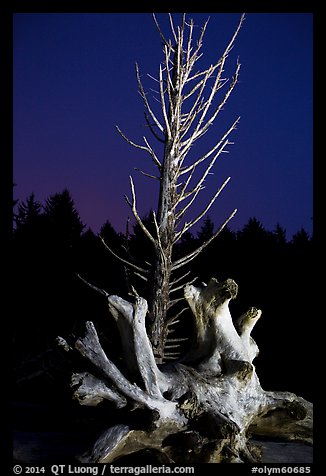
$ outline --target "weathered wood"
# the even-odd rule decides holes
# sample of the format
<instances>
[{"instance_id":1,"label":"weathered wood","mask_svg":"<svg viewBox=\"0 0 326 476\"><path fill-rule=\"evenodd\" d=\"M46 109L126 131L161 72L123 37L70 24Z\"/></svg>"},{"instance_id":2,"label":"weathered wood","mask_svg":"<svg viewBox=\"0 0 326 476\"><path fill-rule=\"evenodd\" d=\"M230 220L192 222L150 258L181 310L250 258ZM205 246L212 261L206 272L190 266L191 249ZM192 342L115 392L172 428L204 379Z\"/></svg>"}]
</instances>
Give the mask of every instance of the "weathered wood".
<instances>
[{"instance_id":1,"label":"weathered wood","mask_svg":"<svg viewBox=\"0 0 326 476\"><path fill-rule=\"evenodd\" d=\"M255 419L250 423L249 431L258 436L262 436L272 438L278 438L290 441L300 441L312 445L313 443L313 404L306 400L293 394L284 392L265 392L270 394L270 398L276 400L276 406L272 405L263 416Z\"/></svg>"},{"instance_id":2,"label":"weathered wood","mask_svg":"<svg viewBox=\"0 0 326 476\"><path fill-rule=\"evenodd\" d=\"M142 450L151 450L166 455L165 462L170 463L174 462L168 455L169 451L164 446L164 440L168 437L179 431L180 427L173 422L166 421L157 428L152 429L152 431L134 430L126 425L120 425L110 428L101 435L95 444L91 452L86 453L78 458L81 462L88 463L111 463L124 456L132 454Z\"/></svg>"},{"instance_id":3,"label":"weathered wood","mask_svg":"<svg viewBox=\"0 0 326 476\"><path fill-rule=\"evenodd\" d=\"M251 462L259 459L259 452L248 442L251 435L265 435L312 443L312 404L289 392L279 392L263 391L252 362L259 349L251 340L250 332L261 315L261 311L252 307L237 320L234 327L229 308L229 302L236 297L238 286L231 278L221 283L213 278L207 286L197 287L188 284L183 291L192 311L196 333L196 346L181 361L162 365L158 367L146 331L145 318L147 307L145 299L137 297L134 303L129 303L115 295L107 298L115 310L115 318L122 319L130 324L131 334L130 347L134 353L144 388L129 381L124 375L106 356L100 344L93 325L88 322L86 336L78 340L75 346L97 369L110 383L96 379L87 373L74 375L72 384L79 385L75 391L75 397L83 404L95 405L107 397L119 407L133 401L152 416L142 430L120 424L103 433L88 455L83 455L82 460L92 462L112 462L121 457L143 450L153 451L167 462ZM196 452L187 450L196 441Z\"/></svg>"},{"instance_id":4,"label":"weathered wood","mask_svg":"<svg viewBox=\"0 0 326 476\"><path fill-rule=\"evenodd\" d=\"M99 379L88 373L84 372L85 373L72 374L71 383L72 388L77 388L74 392L74 398L82 405L95 406L102 402L105 399L109 400L115 403L118 409L126 406L127 402L126 398L125 398L115 390L111 388Z\"/></svg>"},{"instance_id":5,"label":"weathered wood","mask_svg":"<svg viewBox=\"0 0 326 476\"><path fill-rule=\"evenodd\" d=\"M170 401L166 401L163 397L158 395L154 397L134 383L131 383L121 372L118 368L106 355L100 344L93 322L86 322L86 335L82 338L78 339L74 347L95 366L99 372L111 381L116 387L119 393L141 405L145 406L149 409L157 412L162 420L173 416L181 422L182 418L177 412L175 403ZM122 307L129 311L129 308Z\"/></svg>"}]
</instances>

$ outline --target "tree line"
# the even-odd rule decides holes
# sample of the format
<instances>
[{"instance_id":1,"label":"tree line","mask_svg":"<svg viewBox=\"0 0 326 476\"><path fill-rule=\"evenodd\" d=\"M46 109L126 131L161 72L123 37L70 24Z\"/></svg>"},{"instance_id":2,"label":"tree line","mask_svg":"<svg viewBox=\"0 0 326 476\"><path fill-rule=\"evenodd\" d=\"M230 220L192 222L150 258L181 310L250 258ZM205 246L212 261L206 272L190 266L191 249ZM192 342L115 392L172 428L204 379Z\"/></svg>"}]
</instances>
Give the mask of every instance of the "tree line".
<instances>
[{"instance_id":1,"label":"tree line","mask_svg":"<svg viewBox=\"0 0 326 476\"><path fill-rule=\"evenodd\" d=\"M57 336L76 336L83 334L85 321L92 320L99 330L103 345L109 353L120 354L119 337L113 321L108 312L105 298L84 284L84 280L109 293L127 297L132 285L145 299L148 292L147 284L137 275L132 275L114 255L107 250L97 235L83 223L69 191L64 190L48 197L44 204L37 201L34 194L17 204L13 240L14 297L11 310L14 322L13 348L16 383L15 399L45 399L62 395L63 387L57 384L68 378L67 359L60 354L55 342ZM239 285L238 298L230 303L232 316L237 317L253 305L263 310L262 319L255 328L254 337L261 351L255 363L263 386L267 389L287 389L310 398L312 379L309 367L311 360L311 349L307 343L312 340L312 332L309 327L309 319L313 319L311 304L314 286L313 271L313 240L304 229L299 230L290 240L286 240L286 230L279 224L270 232L255 218L250 218L243 228L235 232L227 226L183 273L188 272L191 280L196 278L195 284L206 282L212 277L222 280L232 277ZM125 252L137 262L150 261L152 250L151 245L137 223L124 232L118 234L108 219L102 226L99 234L115 253L123 257ZM196 234L186 232L174 250L175 256L187 254L212 237L215 228L213 222L208 216ZM176 335L190 337L186 345L191 346L191 313L184 312L175 327ZM142 220L149 229L153 225L149 215ZM182 306L182 289L176 295Z\"/></svg>"}]
</instances>

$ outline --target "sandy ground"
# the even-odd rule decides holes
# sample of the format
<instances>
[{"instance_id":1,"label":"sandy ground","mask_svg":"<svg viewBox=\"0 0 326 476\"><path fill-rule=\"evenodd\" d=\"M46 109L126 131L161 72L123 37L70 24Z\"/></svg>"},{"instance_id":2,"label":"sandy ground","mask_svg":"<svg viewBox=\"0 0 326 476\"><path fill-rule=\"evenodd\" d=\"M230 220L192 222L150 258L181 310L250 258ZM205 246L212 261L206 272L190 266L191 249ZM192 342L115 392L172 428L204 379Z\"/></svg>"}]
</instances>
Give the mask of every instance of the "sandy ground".
<instances>
[{"instance_id":1,"label":"sandy ground","mask_svg":"<svg viewBox=\"0 0 326 476\"><path fill-rule=\"evenodd\" d=\"M299 442L294 443L275 441L262 441L254 440L256 444L262 447L262 452L263 456L262 461L264 463L298 463L296 464L305 463L313 463L313 448L310 446Z\"/></svg>"},{"instance_id":2,"label":"sandy ground","mask_svg":"<svg viewBox=\"0 0 326 476\"><path fill-rule=\"evenodd\" d=\"M18 431L14 433L13 450L15 463L55 463L60 464L77 462L75 456L84 452L90 444L89 438L89 434L81 432L46 432L42 431L36 432ZM254 442L262 447L263 454L262 463L313 463L313 451L312 447L301 443L292 443L276 441L254 440Z\"/></svg>"},{"instance_id":3,"label":"sandy ground","mask_svg":"<svg viewBox=\"0 0 326 476\"><path fill-rule=\"evenodd\" d=\"M84 424L78 420L80 416L78 405L78 419L74 414L74 407L65 407L36 404L15 403L13 405L14 420L12 425L13 431L13 458L15 463L50 463L55 464L78 463L77 457L92 447L97 438L99 430L89 425L90 419L85 420ZM302 443L293 443L278 441L272 441L264 439L254 439L254 443L262 447L263 463L285 463L309 464L313 462L313 447ZM76 428L76 421L80 422ZM88 417L92 416L87 412Z\"/></svg>"}]
</instances>

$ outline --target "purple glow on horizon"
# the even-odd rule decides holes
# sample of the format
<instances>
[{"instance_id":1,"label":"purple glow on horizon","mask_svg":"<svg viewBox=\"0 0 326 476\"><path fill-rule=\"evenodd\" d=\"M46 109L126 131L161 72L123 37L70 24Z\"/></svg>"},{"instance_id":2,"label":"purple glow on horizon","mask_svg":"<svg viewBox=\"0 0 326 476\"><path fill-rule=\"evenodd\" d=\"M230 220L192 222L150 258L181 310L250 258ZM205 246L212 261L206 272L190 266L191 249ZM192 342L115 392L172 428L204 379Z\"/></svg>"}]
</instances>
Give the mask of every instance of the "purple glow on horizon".
<instances>
[{"instance_id":1,"label":"purple glow on horizon","mask_svg":"<svg viewBox=\"0 0 326 476\"><path fill-rule=\"evenodd\" d=\"M25 200L33 191L37 200L43 202L50 195L68 188L84 223L97 232L107 219L117 230L124 232L127 218L132 213L124 200L124 194L130 196L129 175L133 175L137 193L138 208L141 215L155 207L157 184L134 171L134 167L152 172L150 157L126 144L115 128L116 123L134 142L141 142L141 136L146 135L154 145L155 141L145 126L142 101L138 93L134 70L135 60L139 64L146 88L155 87L146 78L146 73L156 76L162 56L159 36L149 14L142 13L72 14L18 14L14 15L14 167L15 199ZM312 13L249 13L230 56L226 76L231 77L238 55L242 66L238 85L223 111L198 147L198 155L213 145L239 114L242 120L231 138L234 143L215 165L214 174L207 182L207 189L200 195L192 214L200 212L218 187L230 175L231 181L208 213L217 227L235 207L239 211L229 225L233 229L239 229L252 217L256 217L268 229L274 229L277 223L286 229L289 238L302 227L311 235L312 229L312 56ZM210 16L203 47L203 62L214 63L233 33L241 14L195 13L190 15L199 27ZM158 20L165 22L163 14L158 14Z\"/></svg>"}]
</instances>

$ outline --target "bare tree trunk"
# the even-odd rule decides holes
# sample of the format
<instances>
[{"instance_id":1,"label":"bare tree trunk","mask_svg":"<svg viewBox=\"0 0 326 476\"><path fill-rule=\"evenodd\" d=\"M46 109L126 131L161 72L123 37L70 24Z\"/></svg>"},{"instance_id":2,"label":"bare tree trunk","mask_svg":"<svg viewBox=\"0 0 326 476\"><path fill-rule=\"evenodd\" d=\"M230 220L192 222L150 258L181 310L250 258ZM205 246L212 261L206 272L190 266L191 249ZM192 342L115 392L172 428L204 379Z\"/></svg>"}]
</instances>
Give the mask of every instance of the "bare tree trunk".
<instances>
[{"instance_id":1,"label":"bare tree trunk","mask_svg":"<svg viewBox=\"0 0 326 476\"><path fill-rule=\"evenodd\" d=\"M174 178L175 172L172 165L173 157L171 154L171 144L169 140L165 145L165 154L161 181L160 186L158 214L158 225L160 230L159 234L160 246L156 248L156 252L155 261L153 267L153 278L151 284L151 296L149 306L149 317L152 323L150 334L150 338L154 348L155 353L159 361L161 361L164 353L165 333L165 323L170 300L170 279L172 268L172 253L175 223L175 219L173 209L176 199L176 186Z\"/></svg>"},{"instance_id":2,"label":"bare tree trunk","mask_svg":"<svg viewBox=\"0 0 326 476\"><path fill-rule=\"evenodd\" d=\"M176 114L176 119L171 116L177 105L176 93L171 93L171 99L173 106L169 112L168 122L170 125L170 133L165 135L164 157L162 166L157 217L158 226L159 244L156 248L156 255L153 270L153 280L151 286L152 291L149 306L149 316L152 322L150 337L158 362L162 362L164 351L164 346L166 339L166 320L170 302L170 281L172 269L172 258L173 246L175 235L175 214L177 199L177 182L178 174L177 167L179 152L179 137L178 139L179 129L178 119L181 113ZM173 76L174 76L173 85L178 83L178 72L174 71Z\"/></svg>"},{"instance_id":3,"label":"bare tree trunk","mask_svg":"<svg viewBox=\"0 0 326 476\"><path fill-rule=\"evenodd\" d=\"M169 304L169 300L171 267L171 263L167 260L163 262L160 253L156 253L159 255L155 257L154 269L152 279L152 286L149 309L149 319L151 323L149 336L152 343L156 359L158 363L162 363L166 338L166 326L165 322Z\"/></svg>"},{"instance_id":4,"label":"bare tree trunk","mask_svg":"<svg viewBox=\"0 0 326 476\"><path fill-rule=\"evenodd\" d=\"M118 128L121 135L129 144L148 153L158 169L158 176L139 171L144 175L152 179L158 179L160 183L157 214L153 214L155 233L151 233L146 227L139 216L136 206L136 193L131 177L132 200L127 200L138 223L150 241L155 250L155 258L149 269L135 267L132 261L121 260L135 270L137 275L150 282L149 306L150 336L158 363L162 361L167 333L167 312L173 306L170 300L172 272L188 263L198 255L202 249L210 243L237 211L235 209L215 234L197 250L174 263L172 259L173 247L190 228L196 224L212 205L230 178L223 183L201 214L189 222L184 219L186 213L203 188L203 184L216 160L225 150L226 146L230 143L227 138L236 126L239 117L224 134L219 142L208 152L189 166L184 166L185 159L193 145L209 128L226 102L236 84L240 65L237 65L233 80L218 106L211 112L216 94L227 82L222 76L224 64L242 24L244 17L242 15L237 29L219 61L204 71L194 73L193 70L201 55L200 51L207 22L203 26L196 47L192 46L194 25L192 19L188 25L183 14L181 26L176 29L170 15L170 22L174 44L166 40L154 16L155 21L161 37L164 53L164 62L160 64L157 82L159 86L159 101L161 105L162 119L157 117L150 105L141 80L138 65L135 66L139 92L144 101L147 123L155 138L164 144L164 153L161 161L147 139L143 137L145 145L136 144L125 136L122 131ZM206 161L212 156L204 172L194 185L192 181L201 164ZM206 100L203 95L205 88L209 82L213 83Z\"/></svg>"}]
</instances>

